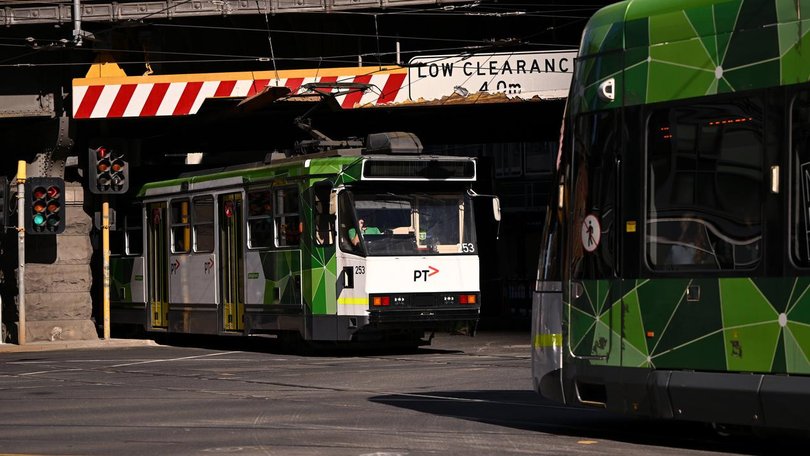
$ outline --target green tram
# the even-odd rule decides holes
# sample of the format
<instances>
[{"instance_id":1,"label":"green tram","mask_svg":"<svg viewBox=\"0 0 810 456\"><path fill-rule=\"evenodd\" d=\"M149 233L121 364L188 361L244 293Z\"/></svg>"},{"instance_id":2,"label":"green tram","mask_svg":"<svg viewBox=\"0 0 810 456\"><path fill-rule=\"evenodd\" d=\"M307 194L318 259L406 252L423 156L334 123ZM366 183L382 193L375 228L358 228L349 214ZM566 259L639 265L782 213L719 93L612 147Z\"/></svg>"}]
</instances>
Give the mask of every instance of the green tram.
<instances>
[{"instance_id":1,"label":"green tram","mask_svg":"<svg viewBox=\"0 0 810 456\"><path fill-rule=\"evenodd\" d=\"M118 223L119 238L111 244L111 323L141 326L150 332L287 336L308 341L383 341L422 344L433 331L477 322L480 309L479 264L472 200L477 194L470 188L476 178L476 160L471 158L421 155L422 144L412 133L371 134L366 143L256 164L185 175L170 181L149 183L140 190L135 210Z\"/></svg>"},{"instance_id":2,"label":"green tram","mask_svg":"<svg viewBox=\"0 0 810 456\"><path fill-rule=\"evenodd\" d=\"M810 167L810 2L789 0L627 0L602 9L589 22L583 36L563 128L554 197L548 212L533 307L533 376L535 389L543 396L568 404L584 404L622 413L757 428L810 428Z\"/></svg>"}]
</instances>

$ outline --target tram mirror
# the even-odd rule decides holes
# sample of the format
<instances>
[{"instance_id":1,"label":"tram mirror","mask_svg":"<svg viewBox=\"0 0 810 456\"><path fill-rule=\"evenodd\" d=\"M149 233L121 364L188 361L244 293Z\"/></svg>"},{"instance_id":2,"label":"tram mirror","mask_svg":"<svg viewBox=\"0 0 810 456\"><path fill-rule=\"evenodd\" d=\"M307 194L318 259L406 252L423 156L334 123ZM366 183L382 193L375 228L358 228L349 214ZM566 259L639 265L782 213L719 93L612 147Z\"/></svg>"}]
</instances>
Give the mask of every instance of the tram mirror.
<instances>
[{"instance_id":1,"label":"tram mirror","mask_svg":"<svg viewBox=\"0 0 810 456\"><path fill-rule=\"evenodd\" d=\"M501 208L499 199L496 195L492 200L493 214L495 221L501 222Z\"/></svg>"},{"instance_id":2,"label":"tram mirror","mask_svg":"<svg viewBox=\"0 0 810 456\"><path fill-rule=\"evenodd\" d=\"M337 210L337 193L333 191L330 195L329 206L329 213L332 217L336 216Z\"/></svg>"}]
</instances>

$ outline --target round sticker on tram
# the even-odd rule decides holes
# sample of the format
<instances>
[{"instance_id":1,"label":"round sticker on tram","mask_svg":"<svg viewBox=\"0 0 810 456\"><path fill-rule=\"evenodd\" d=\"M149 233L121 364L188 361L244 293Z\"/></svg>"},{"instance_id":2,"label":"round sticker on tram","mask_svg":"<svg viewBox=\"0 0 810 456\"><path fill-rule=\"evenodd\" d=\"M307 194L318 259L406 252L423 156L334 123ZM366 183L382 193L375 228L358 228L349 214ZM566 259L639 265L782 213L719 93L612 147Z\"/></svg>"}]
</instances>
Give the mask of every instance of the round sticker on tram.
<instances>
[{"instance_id":1,"label":"round sticker on tram","mask_svg":"<svg viewBox=\"0 0 810 456\"><path fill-rule=\"evenodd\" d=\"M601 228L599 220L595 215L589 213L585 218L582 224L581 233L581 241L586 251L591 252L595 251L599 244L601 239Z\"/></svg>"}]
</instances>

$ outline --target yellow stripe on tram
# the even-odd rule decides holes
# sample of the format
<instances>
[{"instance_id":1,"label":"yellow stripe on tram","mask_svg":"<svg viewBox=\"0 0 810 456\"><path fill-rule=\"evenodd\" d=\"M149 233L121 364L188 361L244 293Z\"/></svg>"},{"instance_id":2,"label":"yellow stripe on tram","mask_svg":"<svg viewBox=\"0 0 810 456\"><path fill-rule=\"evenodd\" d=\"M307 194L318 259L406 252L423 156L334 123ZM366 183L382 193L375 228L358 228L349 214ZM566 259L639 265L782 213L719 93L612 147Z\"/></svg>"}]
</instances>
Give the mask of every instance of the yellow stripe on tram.
<instances>
[{"instance_id":1,"label":"yellow stripe on tram","mask_svg":"<svg viewBox=\"0 0 810 456\"><path fill-rule=\"evenodd\" d=\"M368 306L370 300L366 297L359 298L338 298L338 305L361 306Z\"/></svg>"},{"instance_id":2,"label":"yellow stripe on tram","mask_svg":"<svg viewBox=\"0 0 810 456\"><path fill-rule=\"evenodd\" d=\"M534 343L534 348L538 348L557 347L562 346L562 333L556 333L554 334L539 334L535 336Z\"/></svg>"}]
</instances>

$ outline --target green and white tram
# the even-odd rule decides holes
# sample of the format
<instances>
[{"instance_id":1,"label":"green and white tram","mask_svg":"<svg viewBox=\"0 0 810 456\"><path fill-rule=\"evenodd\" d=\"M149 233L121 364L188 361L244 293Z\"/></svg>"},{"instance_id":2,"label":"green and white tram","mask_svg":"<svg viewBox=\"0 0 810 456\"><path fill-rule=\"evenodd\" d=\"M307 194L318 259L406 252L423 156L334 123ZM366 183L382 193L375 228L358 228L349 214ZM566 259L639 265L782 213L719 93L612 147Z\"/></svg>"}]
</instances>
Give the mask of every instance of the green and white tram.
<instances>
[{"instance_id":1,"label":"green and white tram","mask_svg":"<svg viewBox=\"0 0 810 456\"><path fill-rule=\"evenodd\" d=\"M564 123L554 199L548 213L533 308L533 377L536 390L544 396L569 404L590 405L628 414L758 427L810 429L810 175L810 10L810 2L789 0L627 0L602 9L591 19L584 33Z\"/></svg>"},{"instance_id":2,"label":"green and white tram","mask_svg":"<svg viewBox=\"0 0 810 456\"><path fill-rule=\"evenodd\" d=\"M472 202L476 168L476 159L422 155L419 139L407 132L371 135L364 147L330 150L254 165L216 170L145 185L138 194L139 208L120 222L121 254L111 257L111 323L141 325L147 330L177 333L298 336L309 341L399 340L418 344L426 333L465 323L475 326L480 312L479 262Z\"/></svg>"}]
</instances>

